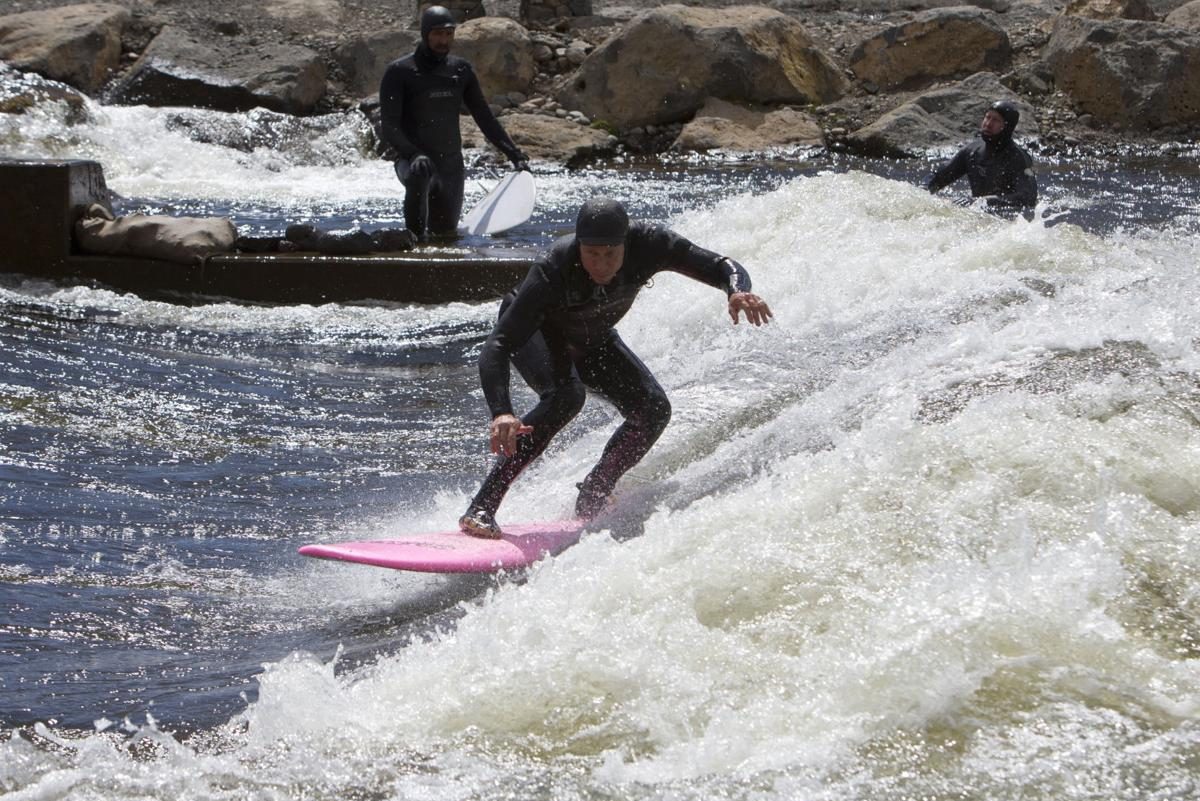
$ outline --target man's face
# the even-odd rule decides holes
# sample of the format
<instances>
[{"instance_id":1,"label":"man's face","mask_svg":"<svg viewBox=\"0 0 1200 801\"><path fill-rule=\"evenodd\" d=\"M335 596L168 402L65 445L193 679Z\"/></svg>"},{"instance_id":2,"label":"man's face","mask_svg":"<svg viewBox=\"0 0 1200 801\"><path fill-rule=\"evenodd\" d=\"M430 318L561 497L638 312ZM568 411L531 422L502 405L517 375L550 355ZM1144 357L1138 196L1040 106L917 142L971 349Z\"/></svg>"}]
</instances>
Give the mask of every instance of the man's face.
<instances>
[{"instance_id":1,"label":"man's face","mask_svg":"<svg viewBox=\"0 0 1200 801\"><path fill-rule=\"evenodd\" d=\"M988 136L994 136L1000 134L1004 129L1006 124L1004 119L997 111L989 109L985 114L981 123L980 132Z\"/></svg>"},{"instance_id":2,"label":"man's face","mask_svg":"<svg viewBox=\"0 0 1200 801\"><path fill-rule=\"evenodd\" d=\"M625 249L624 244L618 245L584 245L580 244L580 254L582 265L593 282L602 286L610 283L623 264Z\"/></svg>"},{"instance_id":3,"label":"man's face","mask_svg":"<svg viewBox=\"0 0 1200 801\"><path fill-rule=\"evenodd\" d=\"M427 38L428 47L435 53L442 56L449 54L454 38L455 32L455 28L445 27L447 28L436 28L429 31Z\"/></svg>"}]
</instances>

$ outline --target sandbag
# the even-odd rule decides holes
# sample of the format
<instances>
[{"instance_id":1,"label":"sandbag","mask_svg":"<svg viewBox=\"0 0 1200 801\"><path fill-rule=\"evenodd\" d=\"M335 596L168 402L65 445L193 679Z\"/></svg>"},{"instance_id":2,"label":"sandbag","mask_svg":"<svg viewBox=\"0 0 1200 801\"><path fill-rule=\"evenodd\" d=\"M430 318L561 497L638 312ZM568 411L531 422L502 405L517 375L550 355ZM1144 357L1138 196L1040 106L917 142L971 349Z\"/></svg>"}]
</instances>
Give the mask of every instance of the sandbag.
<instances>
[{"instance_id":1,"label":"sandbag","mask_svg":"<svg viewBox=\"0 0 1200 801\"><path fill-rule=\"evenodd\" d=\"M93 204L75 225L76 244L82 252L110 255L134 256L188 264L211 254L230 252L237 237L236 229L230 220L222 218L171 217L136 214L116 218L100 204Z\"/></svg>"}]
</instances>

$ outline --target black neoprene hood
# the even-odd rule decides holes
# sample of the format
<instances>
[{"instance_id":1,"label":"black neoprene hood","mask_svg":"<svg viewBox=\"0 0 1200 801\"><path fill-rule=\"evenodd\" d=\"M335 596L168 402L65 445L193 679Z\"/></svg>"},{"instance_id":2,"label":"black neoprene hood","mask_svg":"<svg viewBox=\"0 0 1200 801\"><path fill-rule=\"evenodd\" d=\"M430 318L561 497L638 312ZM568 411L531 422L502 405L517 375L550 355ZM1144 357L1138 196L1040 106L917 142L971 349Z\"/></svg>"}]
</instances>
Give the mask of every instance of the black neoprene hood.
<instances>
[{"instance_id":1,"label":"black neoprene hood","mask_svg":"<svg viewBox=\"0 0 1200 801\"><path fill-rule=\"evenodd\" d=\"M1020 116L1019 110L1015 104L1010 101L1004 100L993 102L989 109L999 114L1005 120L1005 131L1011 134L1017 126Z\"/></svg>"},{"instance_id":2,"label":"black neoprene hood","mask_svg":"<svg viewBox=\"0 0 1200 801\"><path fill-rule=\"evenodd\" d=\"M624 243L629 226L629 219L626 211L622 204L611 198L602 197L588 200L581 206L576 223L576 239L582 245L619 245Z\"/></svg>"},{"instance_id":3,"label":"black neoprene hood","mask_svg":"<svg viewBox=\"0 0 1200 801\"><path fill-rule=\"evenodd\" d=\"M456 28L457 24L451 12L446 7L434 5L429 7L422 12L420 20L420 30L422 40L426 40L430 31L445 28Z\"/></svg>"}]
</instances>

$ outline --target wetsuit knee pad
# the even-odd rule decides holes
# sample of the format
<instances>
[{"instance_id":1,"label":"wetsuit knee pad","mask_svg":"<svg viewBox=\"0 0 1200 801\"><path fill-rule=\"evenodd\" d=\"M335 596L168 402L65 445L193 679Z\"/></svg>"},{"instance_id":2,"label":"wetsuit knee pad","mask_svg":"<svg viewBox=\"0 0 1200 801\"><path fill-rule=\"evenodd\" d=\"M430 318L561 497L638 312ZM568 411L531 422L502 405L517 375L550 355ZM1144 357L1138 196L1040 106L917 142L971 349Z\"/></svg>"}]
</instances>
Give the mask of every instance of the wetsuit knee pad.
<instances>
[{"instance_id":1,"label":"wetsuit knee pad","mask_svg":"<svg viewBox=\"0 0 1200 801\"><path fill-rule=\"evenodd\" d=\"M669 398L660 390L650 394L647 398L643 413L645 423L647 428L658 433L665 429L670 420L672 413L672 408Z\"/></svg>"},{"instance_id":2,"label":"wetsuit knee pad","mask_svg":"<svg viewBox=\"0 0 1200 801\"><path fill-rule=\"evenodd\" d=\"M556 384L553 388L540 394L538 406L524 417L525 422L533 426L535 430L535 436L543 435L548 439L558 432L580 412L586 400L586 388L578 379L572 378Z\"/></svg>"}]
</instances>

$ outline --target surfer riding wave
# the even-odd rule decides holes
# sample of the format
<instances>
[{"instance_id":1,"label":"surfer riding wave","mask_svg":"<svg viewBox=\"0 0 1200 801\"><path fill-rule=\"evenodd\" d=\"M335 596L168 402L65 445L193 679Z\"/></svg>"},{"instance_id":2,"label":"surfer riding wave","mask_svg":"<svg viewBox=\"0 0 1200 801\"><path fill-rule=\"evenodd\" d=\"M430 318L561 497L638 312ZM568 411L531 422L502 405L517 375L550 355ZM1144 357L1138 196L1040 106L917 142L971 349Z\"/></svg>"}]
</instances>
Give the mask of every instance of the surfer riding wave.
<instances>
[{"instance_id":1,"label":"surfer riding wave","mask_svg":"<svg viewBox=\"0 0 1200 801\"><path fill-rule=\"evenodd\" d=\"M582 409L588 388L609 400L625 418L604 449L599 461L579 485L575 511L578 518L590 519L603 509L619 478L642 459L665 429L672 411L668 396L648 369L621 339L615 328L649 280L662 269L677 272L727 292L729 317L737 324L741 315L756 326L766 324L773 314L766 303L751 291L750 275L734 260L707 250L663 226L630 221L623 205L609 197L585 201L578 214L575 234L561 238L534 263L521 286L502 301L499 318L480 355L480 376L492 419L489 429L491 450L500 456L458 524L465 533L494 539L502 533L494 517L513 480L542 453L555 435ZM510 396L510 363L539 397L537 405L521 417L515 416Z\"/></svg>"}]
</instances>

